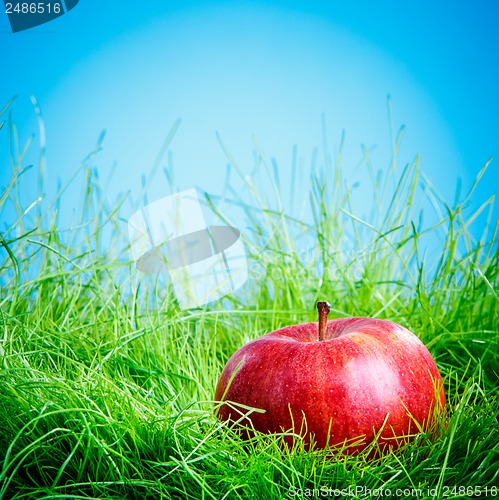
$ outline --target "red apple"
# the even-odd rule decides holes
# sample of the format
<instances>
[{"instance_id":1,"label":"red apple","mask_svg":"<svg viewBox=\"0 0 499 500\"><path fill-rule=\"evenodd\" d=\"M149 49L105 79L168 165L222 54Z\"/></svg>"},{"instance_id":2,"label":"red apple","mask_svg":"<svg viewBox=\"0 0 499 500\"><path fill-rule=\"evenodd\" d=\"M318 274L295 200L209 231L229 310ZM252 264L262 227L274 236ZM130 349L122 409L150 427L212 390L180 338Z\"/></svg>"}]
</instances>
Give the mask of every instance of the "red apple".
<instances>
[{"instance_id":1,"label":"red apple","mask_svg":"<svg viewBox=\"0 0 499 500\"><path fill-rule=\"evenodd\" d=\"M346 453L359 452L376 438L381 450L395 449L419 432L428 431L446 403L441 376L431 355L422 342L407 329L393 322L369 318L344 318L327 321L330 305L326 302L318 302L319 323L308 323L289 326L267 334L243 346L230 358L221 375L216 388L215 400L221 402L216 411L218 418L244 427L267 433L280 433L290 431L303 437L306 447L342 447ZM287 436L286 441L291 444L294 438ZM248 411L248 407L265 411Z\"/></svg>"}]
</instances>

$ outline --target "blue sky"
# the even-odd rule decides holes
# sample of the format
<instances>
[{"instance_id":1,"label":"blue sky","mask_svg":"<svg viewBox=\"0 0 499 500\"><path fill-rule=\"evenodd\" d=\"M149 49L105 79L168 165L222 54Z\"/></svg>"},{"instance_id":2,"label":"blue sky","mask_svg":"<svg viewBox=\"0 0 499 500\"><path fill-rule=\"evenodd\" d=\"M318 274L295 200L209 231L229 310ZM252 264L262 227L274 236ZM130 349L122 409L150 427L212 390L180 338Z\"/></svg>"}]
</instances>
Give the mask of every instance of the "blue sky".
<instances>
[{"instance_id":1,"label":"blue sky","mask_svg":"<svg viewBox=\"0 0 499 500\"><path fill-rule=\"evenodd\" d=\"M400 161L402 165L421 153L421 169L452 204L457 177L468 187L488 158L499 155L499 5L496 1L382 2L352 1L197 2L156 0L141 2L81 0L73 10L50 23L12 35L5 13L0 13L0 108L14 95L18 96L12 112L23 139L38 131L30 96L37 97L45 120L47 155L47 190L54 190L59 179L66 180L93 147L102 129L106 130L103 152L94 160L104 180L114 171L107 193L111 200L124 191L140 192L141 176L149 171L165 137L177 118L183 120L171 146L177 189L195 187L220 195L227 162L215 136L217 131L244 171L252 170L255 135L264 152L278 163L282 179L289 173L294 144L307 169L314 147L322 144L321 115L325 115L331 153L336 154L342 130L346 132L344 167L346 178L363 181L361 172L356 167L362 158L360 144L373 148L373 160L379 169L388 166L390 141L386 98L392 96L395 127L407 126ZM472 201L475 207L498 190L499 177L496 159ZM5 186L10 174L5 152L7 133L0 133L0 186ZM167 186L161 175L150 189L150 200L166 195ZM25 183L26 201L36 195L36 176L30 176ZM369 202L364 199L360 211L369 209ZM68 211L75 197L66 201Z\"/></svg>"}]
</instances>

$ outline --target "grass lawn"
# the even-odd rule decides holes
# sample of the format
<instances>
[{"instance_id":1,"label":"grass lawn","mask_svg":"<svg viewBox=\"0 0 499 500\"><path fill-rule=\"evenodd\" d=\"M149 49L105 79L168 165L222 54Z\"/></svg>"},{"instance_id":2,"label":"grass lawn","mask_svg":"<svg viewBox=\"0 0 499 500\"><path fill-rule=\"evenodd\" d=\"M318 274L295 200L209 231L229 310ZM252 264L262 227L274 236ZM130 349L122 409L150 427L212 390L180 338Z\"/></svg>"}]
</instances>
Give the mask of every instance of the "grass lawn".
<instances>
[{"instance_id":1,"label":"grass lawn","mask_svg":"<svg viewBox=\"0 0 499 500\"><path fill-rule=\"evenodd\" d=\"M248 178L227 153L231 171L244 187L225 192L246 216L245 242L251 277L239 292L202 308L180 310L170 285L137 276L126 245L124 200L109 204L101 188L90 156L81 168L86 174L80 210L66 228L59 227L59 204L64 196L64 185L54 200L22 202L23 180L34 173L25 163L26 148L18 146L15 127L3 114L1 134L9 134L13 164L12 182L0 191L0 499L138 499L196 498L231 499L338 498L436 498L497 497L499 481L499 226L491 216L492 198L474 211L469 208L472 191L451 205L440 199L420 174L418 158L401 170L392 167L384 178L377 177L366 151L365 177L372 180L376 212L366 217L355 213L350 187L344 181L340 159L333 163L328 154L311 170L304 196L309 223L282 211L278 175L259 153L255 161L255 171ZM369 316L396 321L417 334L433 354L446 385L447 421L442 423L438 439L422 435L403 449L373 461L366 454L329 456L326 451L281 450L278 437L259 436L245 443L213 416L213 395L218 376L231 354L245 343L269 331L294 323L316 320L315 301L329 299L332 309L330 317ZM425 225L416 207L423 197L436 213L435 222ZM260 174L276 189L272 201L261 198L257 179ZM472 234L474 219L489 220L481 237ZM217 213L217 199L206 196L207 209ZM394 165L400 138L394 137ZM43 181L43 144L39 170Z\"/></svg>"}]
</instances>

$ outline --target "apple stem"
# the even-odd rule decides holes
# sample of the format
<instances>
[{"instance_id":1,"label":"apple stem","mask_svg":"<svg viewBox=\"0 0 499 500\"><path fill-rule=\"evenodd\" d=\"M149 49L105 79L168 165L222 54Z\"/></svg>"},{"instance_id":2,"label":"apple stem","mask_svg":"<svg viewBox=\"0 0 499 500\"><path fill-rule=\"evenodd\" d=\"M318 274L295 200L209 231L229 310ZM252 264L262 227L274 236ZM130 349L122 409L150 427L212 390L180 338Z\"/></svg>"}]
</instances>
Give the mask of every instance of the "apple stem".
<instances>
[{"instance_id":1,"label":"apple stem","mask_svg":"<svg viewBox=\"0 0 499 500\"><path fill-rule=\"evenodd\" d=\"M318 341L323 341L325 337L325 333L328 316L330 311L331 307L329 303L325 301L318 301L317 304L319 329L318 332Z\"/></svg>"}]
</instances>

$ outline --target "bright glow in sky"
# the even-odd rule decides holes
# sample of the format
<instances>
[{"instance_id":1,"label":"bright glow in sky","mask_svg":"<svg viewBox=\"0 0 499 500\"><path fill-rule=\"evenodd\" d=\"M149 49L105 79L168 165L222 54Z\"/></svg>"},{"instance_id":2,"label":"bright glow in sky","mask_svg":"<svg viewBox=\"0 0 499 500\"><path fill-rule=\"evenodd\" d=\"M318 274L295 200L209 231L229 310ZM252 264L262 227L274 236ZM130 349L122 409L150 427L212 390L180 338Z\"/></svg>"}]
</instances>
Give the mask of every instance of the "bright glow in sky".
<instances>
[{"instance_id":1,"label":"bright glow in sky","mask_svg":"<svg viewBox=\"0 0 499 500\"><path fill-rule=\"evenodd\" d=\"M101 130L107 130L103 151L95 161L104 180L114 167L113 181L108 185L108 196L113 201L120 192L131 190L135 197L140 191L141 176L149 172L171 126L179 118L183 120L171 146L177 188L181 190L196 187L214 194L221 194L227 161L216 139L217 130L242 169L249 172L253 165L254 135L267 155L278 162L282 180L290 173L293 144L306 165L310 164L313 148L322 146L321 115L325 113L331 154L335 155L343 128L347 132L343 165L346 176L351 178L362 157L360 144L375 147L373 157L377 169L388 166L390 142L386 98L392 95L395 127L407 126L400 158L401 166L421 154L423 171L452 203L457 176L468 186L488 158L499 152L499 98L495 89L499 68L499 34L492 30L499 18L495 2L478 2L472 8L464 2L423 3L402 9L396 2L357 2L349 7L330 2L167 2L153 1L140 8L135 3L82 0L75 9L51 23L22 33L9 33L5 15L0 15L0 41L2 72L0 109L14 93L19 96L13 112L24 138L37 128L28 96L37 96L46 125L48 188L55 188L58 178L66 179L94 145ZM499 176L494 165L477 195L476 204L497 191ZM147 194L150 200L166 195L168 185L161 174ZM1 160L4 164L6 134L0 134ZM6 183L10 172L2 165L0 186ZM369 210L369 200L364 200L363 210Z\"/></svg>"}]
</instances>

